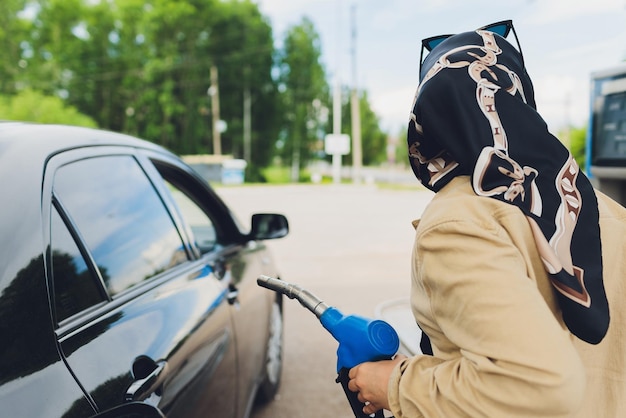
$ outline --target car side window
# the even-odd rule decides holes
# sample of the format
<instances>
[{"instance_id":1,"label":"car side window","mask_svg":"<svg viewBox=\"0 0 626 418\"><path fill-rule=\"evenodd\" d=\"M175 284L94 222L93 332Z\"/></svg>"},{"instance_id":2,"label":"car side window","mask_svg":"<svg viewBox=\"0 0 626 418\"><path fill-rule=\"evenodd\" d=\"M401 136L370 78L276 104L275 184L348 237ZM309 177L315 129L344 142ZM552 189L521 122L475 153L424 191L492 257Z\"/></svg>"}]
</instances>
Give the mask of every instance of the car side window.
<instances>
[{"instance_id":1,"label":"car side window","mask_svg":"<svg viewBox=\"0 0 626 418\"><path fill-rule=\"evenodd\" d=\"M204 211L183 191L169 181L165 180L167 186L181 212L181 214L191 229L193 236L191 239L194 241L200 252L204 254L212 250L215 246L217 242L217 236L214 224Z\"/></svg>"},{"instance_id":2,"label":"car side window","mask_svg":"<svg viewBox=\"0 0 626 418\"><path fill-rule=\"evenodd\" d=\"M51 228L51 234L53 238L51 242L52 250L52 269L56 317L58 323L73 315L107 300L106 295L102 292L99 280L89 269L76 243L56 209L52 211Z\"/></svg>"},{"instance_id":3,"label":"car side window","mask_svg":"<svg viewBox=\"0 0 626 418\"><path fill-rule=\"evenodd\" d=\"M60 167L55 174L53 187L55 195L76 227L97 266L108 293L113 296L188 259L182 240L170 216L155 189L134 157L121 155L87 158Z\"/></svg>"}]
</instances>

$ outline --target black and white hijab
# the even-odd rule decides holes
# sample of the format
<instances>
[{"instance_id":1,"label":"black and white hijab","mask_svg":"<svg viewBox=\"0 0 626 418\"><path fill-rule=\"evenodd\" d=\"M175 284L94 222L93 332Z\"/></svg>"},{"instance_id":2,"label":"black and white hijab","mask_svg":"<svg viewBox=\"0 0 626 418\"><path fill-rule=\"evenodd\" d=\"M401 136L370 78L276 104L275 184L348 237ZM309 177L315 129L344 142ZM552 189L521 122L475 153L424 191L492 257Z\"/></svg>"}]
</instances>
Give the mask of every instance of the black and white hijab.
<instances>
[{"instance_id":1,"label":"black and white hijab","mask_svg":"<svg viewBox=\"0 0 626 418\"><path fill-rule=\"evenodd\" d=\"M493 198L520 207L530 223L538 249L556 292L565 322L572 333L583 340L596 345L603 339L609 324L609 311L603 284L601 248L597 200L589 180L580 170L569 151L549 132L545 122L536 111L532 84L525 70L521 54L501 36L485 29L453 35L436 46L424 61L408 127L409 158L413 171L425 187L437 192L457 175L471 175L472 187L477 195Z\"/></svg>"}]
</instances>

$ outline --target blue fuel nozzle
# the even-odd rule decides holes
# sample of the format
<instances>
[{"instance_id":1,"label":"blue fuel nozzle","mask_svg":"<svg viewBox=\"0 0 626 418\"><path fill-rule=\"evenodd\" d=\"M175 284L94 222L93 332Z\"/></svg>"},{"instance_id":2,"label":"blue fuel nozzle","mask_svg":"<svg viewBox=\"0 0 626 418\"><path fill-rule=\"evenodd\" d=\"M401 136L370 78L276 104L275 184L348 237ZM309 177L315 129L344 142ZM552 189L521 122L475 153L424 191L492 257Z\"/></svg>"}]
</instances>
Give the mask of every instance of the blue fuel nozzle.
<instances>
[{"instance_id":1,"label":"blue fuel nozzle","mask_svg":"<svg viewBox=\"0 0 626 418\"><path fill-rule=\"evenodd\" d=\"M266 276L261 276L256 280L259 285L283 294L292 299L296 299L305 307L315 314L323 325L339 343L337 351L337 370L344 368L351 368L363 362L390 359L395 355L399 347L399 338L394 328L386 322L381 320L371 319L356 315L345 316L337 309L329 306L310 292L296 285L277 279Z\"/></svg>"},{"instance_id":2,"label":"blue fuel nozzle","mask_svg":"<svg viewBox=\"0 0 626 418\"><path fill-rule=\"evenodd\" d=\"M399 347L399 338L394 328L386 322L381 320L371 319L356 315L343 315L337 308L330 307L321 315L320 320L323 325L339 343L337 351L337 372L342 368L351 368L363 362L390 359L396 354Z\"/></svg>"}]
</instances>

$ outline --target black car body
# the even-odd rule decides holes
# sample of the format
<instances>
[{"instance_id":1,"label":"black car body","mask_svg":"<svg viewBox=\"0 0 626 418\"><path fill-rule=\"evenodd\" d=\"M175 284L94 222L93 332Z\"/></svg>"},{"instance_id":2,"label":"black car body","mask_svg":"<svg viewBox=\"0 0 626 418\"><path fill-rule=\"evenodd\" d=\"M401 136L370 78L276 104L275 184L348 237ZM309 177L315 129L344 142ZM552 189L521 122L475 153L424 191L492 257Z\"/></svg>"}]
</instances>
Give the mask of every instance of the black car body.
<instances>
[{"instance_id":1,"label":"black car body","mask_svg":"<svg viewBox=\"0 0 626 418\"><path fill-rule=\"evenodd\" d=\"M256 286L257 275L280 276L263 239L280 238L288 233L287 218L276 214L253 215L251 231L243 232L228 208L209 185L175 155L154 144L122 134L76 127L5 122L0 123L0 194L2 201L0 232L0 415L8 417L49 417L136 416L144 407L156 416L179 417L248 417L255 399L271 399L279 384L282 354L282 302L279 296Z\"/></svg>"}]
</instances>

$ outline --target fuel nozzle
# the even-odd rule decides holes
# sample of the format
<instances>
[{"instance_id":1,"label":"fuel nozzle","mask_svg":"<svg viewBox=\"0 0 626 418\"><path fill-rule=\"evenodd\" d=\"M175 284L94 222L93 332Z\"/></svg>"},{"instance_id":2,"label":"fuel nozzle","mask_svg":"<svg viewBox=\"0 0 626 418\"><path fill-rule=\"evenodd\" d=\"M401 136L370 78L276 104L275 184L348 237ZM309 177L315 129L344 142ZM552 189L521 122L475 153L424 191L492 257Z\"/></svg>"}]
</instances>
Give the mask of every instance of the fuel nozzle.
<instances>
[{"instance_id":1,"label":"fuel nozzle","mask_svg":"<svg viewBox=\"0 0 626 418\"><path fill-rule=\"evenodd\" d=\"M328 305L311 293L299 286L274 278L260 275L256 282L261 286L283 294L289 298L298 300L301 304L315 314L323 325L339 343L337 369L346 368L351 368L365 361L374 361L392 358L399 348L399 339L395 330L386 321L371 319L356 315L344 315L337 309Z\"/></svg>"},{"instance_id":2,"label":"fuel nozzle","mask_svg":"<svg viewBox=\"0 0 626 418\"><path fill-rule=\"evenodd\" d=\"M387 322L380 320L374 320L355 315L344 316L338 309L329 306L313 294L299 286L274 278L262 275L257 278L258 285L285 295L289 298L298 300L305 307L316 315L325 329L329 331L339 344L337 351L337 368L338 376L336 381L341 384L356 418L381 418L385 417L381 409L373 415L366 415L363 411L365 404L358 400L358 393L350 391L348 387L349 377L349 369L363 362L391 359L399 347L399 339L397 333Z\"/></svg>"},{"instance_id":3,"label":"fuel nozzle","mask_svg":"<svg viewBox=\"0 0 626 418\"><path fill-rule=\"evenodd\" d=\"M297 285L286 282L272 277L262 275L257 278L257 282L259 286L275 291L284 295L291 299L296 299L305 307L315 314L319 319L329 307L329 306L320 299L308 291Z\"/></svg>"}]
</instances>

